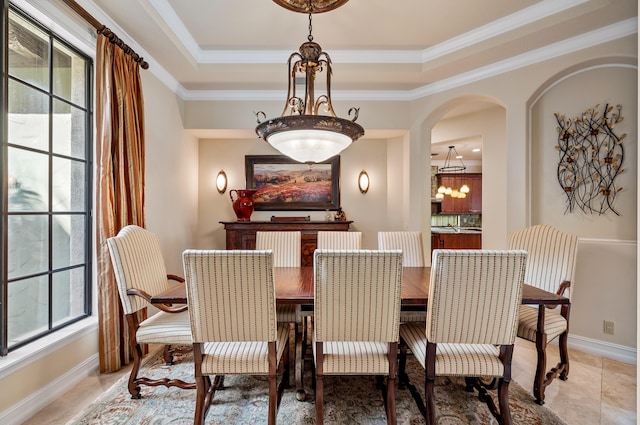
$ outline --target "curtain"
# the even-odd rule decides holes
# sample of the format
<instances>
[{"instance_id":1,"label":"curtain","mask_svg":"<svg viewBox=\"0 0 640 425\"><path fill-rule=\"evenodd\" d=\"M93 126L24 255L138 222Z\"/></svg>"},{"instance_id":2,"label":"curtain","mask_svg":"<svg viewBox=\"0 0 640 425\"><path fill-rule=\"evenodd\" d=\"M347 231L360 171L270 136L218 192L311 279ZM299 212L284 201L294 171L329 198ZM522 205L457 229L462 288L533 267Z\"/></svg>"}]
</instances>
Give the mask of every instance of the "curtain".
<instances>
[{"instance_id":1,"label":"curtain","mask_svg":"<svg viewBox=\"0 0 640 425\"><path fill-rule=\"evenodd\" d=\"M118 292L106 242L107 238L115 236L121 228L129 224L134 224L144 227L144 185L145 165L143 100L139 64L119 47L113 44L103 34L98 34L96 74L96 141L97 163L96 220L100 372L113 372L128 363L131 356L128 343L127 327L121 308Z\"/></svg>"}]
</instances>

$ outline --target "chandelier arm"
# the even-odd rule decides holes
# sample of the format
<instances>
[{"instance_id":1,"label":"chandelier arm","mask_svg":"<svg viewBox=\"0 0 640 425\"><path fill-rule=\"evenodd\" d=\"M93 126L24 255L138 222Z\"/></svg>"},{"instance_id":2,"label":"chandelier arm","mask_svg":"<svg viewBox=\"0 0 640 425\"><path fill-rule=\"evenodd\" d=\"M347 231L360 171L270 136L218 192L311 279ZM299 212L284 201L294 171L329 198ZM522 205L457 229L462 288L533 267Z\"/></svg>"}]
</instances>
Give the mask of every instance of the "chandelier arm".
<instances>
[{"instance_id":1,"label":"chandelier arm","mask_svg":"<svg viewBox=\"0 0 640 425\"><path fill-rule=\"evenodd\" d=\"M292 99L296 98L295 77L296 69L300 60L302 59L301 55L297 52L293 52L289 57L287 62L288 70L289 70L288 77L288 84L287 95L284 108L281 114L282 116L287 115L287 111L291 108L291 114L293 114L293 108L294 104L291 103ZM299 59L292 66L292 60L295 58Z\"/></svg>"}]
</instances>

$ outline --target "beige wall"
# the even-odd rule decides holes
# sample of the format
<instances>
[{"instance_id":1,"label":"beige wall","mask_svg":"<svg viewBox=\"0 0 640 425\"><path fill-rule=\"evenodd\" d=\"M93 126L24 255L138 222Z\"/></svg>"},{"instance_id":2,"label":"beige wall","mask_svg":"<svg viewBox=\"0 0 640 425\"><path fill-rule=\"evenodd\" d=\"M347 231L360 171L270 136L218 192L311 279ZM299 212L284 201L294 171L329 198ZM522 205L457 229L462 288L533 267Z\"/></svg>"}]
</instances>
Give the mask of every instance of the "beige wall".
<instances>
[{"instance_id":1,"label":"beige wall","mask_svg":"<svg viewBox=\"0 0 640 425\"><path fill-rule=\"evenodd\" d=\"M555 168L548 163L555 149L542 162L532 147L538 134L545 133L545 141L555 142L554 116L539 105L576 112L615 96L617 103L625 103L625 120L628 144L636 140L637 69L628 67L621 73L617 68L635 63L637 55L637 38L629 37L512 71L406 103L367 102L361 105L360 117L366 132L365 137L341 154L341 174L342 204L357 230L363 231L365 247L375 247L375 231L385 229L421 229L428 235L430 212L430 181L429 156L432 131L446 111L467 101L483 100L498 106L486 116L479 114L460 126L483 133L483 247L493 249L506 248L509 233L534 223L545 222L580 236L581 244L595 240L605 252L622 250L627 254L636 250L637 197L631 183L622 204L625 210L625 217L565 217L561 208L546 208L549 196L562 203L562 192L555 192L554 182L548 181L541 186L538 179L555 175ZM620 255L613 263L620 282L615 285L616 296L627 301L623 307L592 308L600 299L610 296L609 288L595 277L606 264L588 256L595 251L584 249L580 255L572 316L573 338L595 344L616 344L635 350L636 256ZM244 182L243 154L277 153L257 139L250 136L242 140L213 139L200 142L200 195L198 243L200 247L224 247L224 233L218 221L234 219L229 198L216 194L211 180L221 167L236 180L229 187L241 187ZM230 117L221 102L185 102L186 122L194 124L198 130L228 131L232 125L239 125L248 135L254 125L246 117L250 109L279 110L276 103L232 102L232 113L243 112L241 119ZM362 168L370 173L372 188L368 194L362 196L355 187L355 177ZM624 178L633 182L637 173L637 152L634 147L629 150L628 175ZM605 320L616 320L617 330L615 336L604 336L601 321ZM579 83L566 80L567 75L599 65L601 69L581 74ZM402 131L401 135L379 140L369 138L386 130ZM612 224L596 231L592 227L594 219ZM267 219L271 214L256 212L255 219ZM539 199L539 190L546 191L544 202ZM224 127L217 128L210 124L225 122ZM540 97L548 87L553 87L544 97ZM380 187L379 180L386 180L386 185ZM211 186L206 191L202 188L205 183ZM219 113L223 118L210 116ZM208 176L203 175L209 166Z\"/></svg>"}]
</instances>

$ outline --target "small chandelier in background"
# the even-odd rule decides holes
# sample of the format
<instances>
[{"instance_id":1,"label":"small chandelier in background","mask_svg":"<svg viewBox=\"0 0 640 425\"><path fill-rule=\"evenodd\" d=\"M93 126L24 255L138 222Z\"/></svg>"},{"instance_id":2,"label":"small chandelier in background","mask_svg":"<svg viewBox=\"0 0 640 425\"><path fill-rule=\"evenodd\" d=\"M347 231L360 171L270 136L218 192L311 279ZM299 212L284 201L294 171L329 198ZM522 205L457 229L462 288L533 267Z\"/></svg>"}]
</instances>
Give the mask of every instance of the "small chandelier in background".
<instances>
[{"instance_id":1,"label":"small chandelier in background","mask_svg":"<svg viewBox=\"0 0 640 425\"><path fill-rule=\"evenodd\" d=\"M455 146L449 146L449 150L445 159L443 167L438 169L438 173L460 173L464 175L466 168L460 156L455 149ZM443 199L445 195L451 196L453 198L465 198L470 191L469 187L464 181L460 188L442 185L437 189L436 199ZM454 155L454 159L458 160L460 165L452 164L451 163L452 152ZM457 183L457 176L454 176L454 183Z\"/></svg>"},{"instance_id":2,"label":"small chandelier in background","mask_svg":"<svg viewBox=\"0 0 640 425\"><path fill-rule=\"evenodd\" d=\"M353 119L349 120L337 117L332 106L331 93L331 60L328 54L322 50L321 46L313 41L312 30L312 15L334 9L344 4L348 0L309 0L305 6L302 0L273 0L278 4L290 10L309 14L309 30L308 41L301 45L298 52L292 53L288 60L288 90L287 99L281 116L263 121L267 116L261 110L256 115L258 123L256 130L257 135L283 154L297 161L310 164L322 162L338 154L365 134L363 127L355 123L358 117L359 108L351 108L348 112L349 117L353 112ZM316 73L326 71L326 94L316 97L314 84ZM296 90L296 74L303 74L305 83L304 98L300 97ZM319 115L321 108L326 115Z\"/></svg>"}]
</instances>

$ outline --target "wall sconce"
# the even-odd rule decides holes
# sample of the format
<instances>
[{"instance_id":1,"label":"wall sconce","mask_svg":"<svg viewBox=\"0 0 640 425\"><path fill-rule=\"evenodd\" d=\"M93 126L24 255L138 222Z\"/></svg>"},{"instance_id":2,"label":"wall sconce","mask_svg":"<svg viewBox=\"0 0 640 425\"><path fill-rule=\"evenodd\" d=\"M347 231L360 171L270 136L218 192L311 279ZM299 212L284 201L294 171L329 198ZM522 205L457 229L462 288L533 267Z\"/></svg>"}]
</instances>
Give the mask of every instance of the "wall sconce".
<instances>
[{"instance_id":1,"label":"wall sconce","mask_svg":"<svg viewBox=\"0 0 640 425\"><path fill-rule=\"evenodd\" d=\"M358 187L361 193L363 194L367 193L369 188L370 182L369 177L366 171L362 170L359 175L358 178Z\"/></svg>"},{"instance_id":2,"label":"wall sconce","mask_svg":"<svg viewBox=\"0 0 640 425\"><path fill-rule=\"evenodd\" d=\"M226 173L222 170L220 170L216 178L216 185L217 191L221 194L225 193L225 192L227 188L227 178Z\"/></svg>"}]
</instances>

